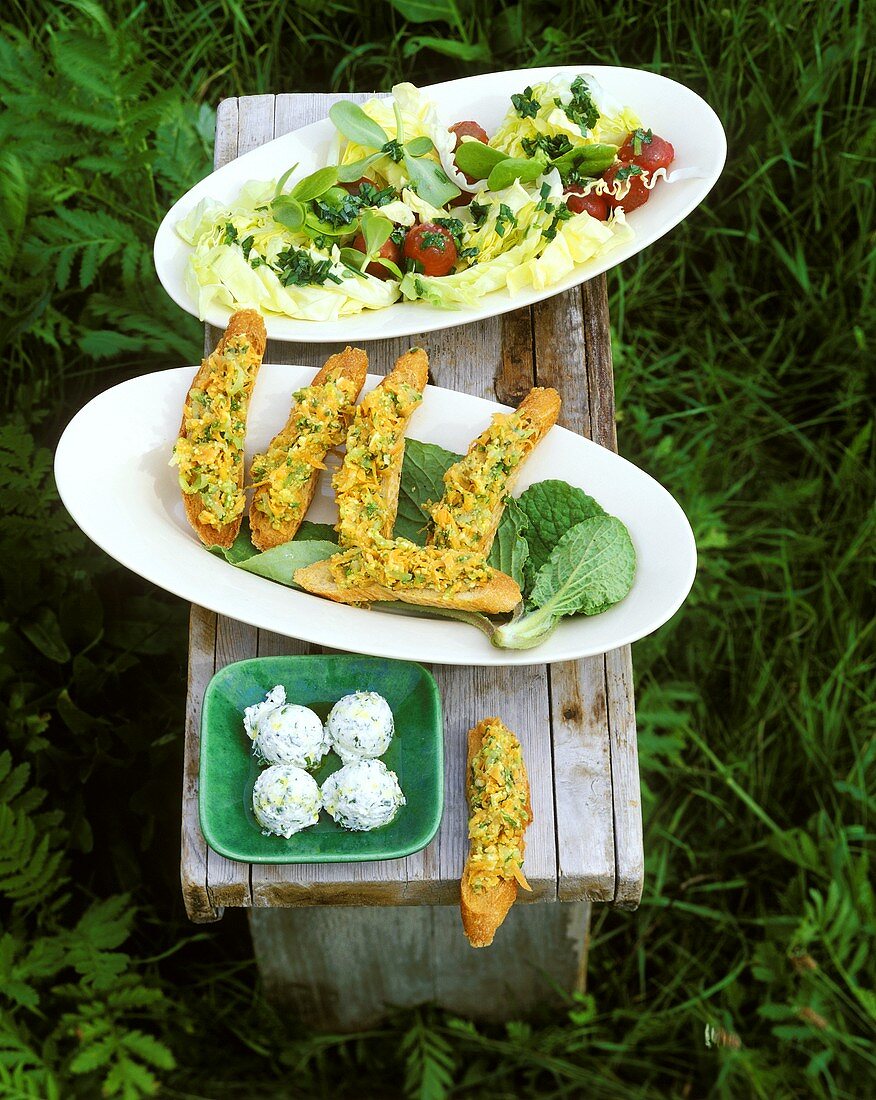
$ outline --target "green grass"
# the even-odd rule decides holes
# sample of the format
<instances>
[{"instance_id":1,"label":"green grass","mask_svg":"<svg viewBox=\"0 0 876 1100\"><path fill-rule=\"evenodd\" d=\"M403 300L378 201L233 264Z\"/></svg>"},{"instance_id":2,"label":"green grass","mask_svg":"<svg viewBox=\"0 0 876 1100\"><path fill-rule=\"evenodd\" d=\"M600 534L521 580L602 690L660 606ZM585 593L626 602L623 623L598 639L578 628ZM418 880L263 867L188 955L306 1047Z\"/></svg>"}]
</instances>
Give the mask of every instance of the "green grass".
<instances>
[{"instance_id":1,"label":"green grass","mask_svg":"<svg viewBox=\"0 0 876 1100\"><path fill-rule=\"evenodd\" d=\"M791 2L521 3L307 0L295 5L166 2L139 6L9 4L0 49L0 184L4 419L0 423L4 495L0 704L11 755L0 767L0 895L0 1095L238 1097L378 1095L387 1079L422 1100L487 1093L492 1097L860 1097L876 1066L872 948L876 915L870 869L873 835L873 442L867 370L873 357L873 171L872 56L864 4ZM376 1031L349 1039L291 1033L260 999L241 913L206 931L186 924L176 884L177 818L165 808L179 785L185 609L113 566L72 529L54 498L48 451L65 419L90 395L120 377L197 357L200 329L166 300L151 271L150 240L164 208L208 167L211 107L222 95L312 88L371 89L404 77L422 83L490 68L576 62L638 64L680 79L708 98L726 125L730 150L726 172L710 198L681 228L610 275L621 451L671 487L696 529L701 564L690 600L669 625L634 647L648 877L640 911L596 913L588 995L541 1025L481 1030L432 1010L398 1016Z\"/></svg>"}]
</instances>

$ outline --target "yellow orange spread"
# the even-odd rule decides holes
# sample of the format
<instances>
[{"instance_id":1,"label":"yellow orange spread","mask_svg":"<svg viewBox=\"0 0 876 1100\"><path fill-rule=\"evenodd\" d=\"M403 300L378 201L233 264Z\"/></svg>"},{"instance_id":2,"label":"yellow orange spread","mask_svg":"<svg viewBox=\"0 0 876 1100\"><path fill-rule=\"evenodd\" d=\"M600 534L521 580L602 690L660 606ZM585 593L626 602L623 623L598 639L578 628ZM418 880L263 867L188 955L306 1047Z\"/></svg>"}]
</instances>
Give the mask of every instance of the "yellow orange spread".
<instances>
[{"instance_id":1,"label":"yellow orange spread","mask_svg":"<svg viewBox=\"0 0 876 1100\"><path fill-rule=\"evenodd\" d=\"M342 547L365 547L374 545L380 538L387 539L391 533L395 517L395 502L390 503L385 492L384 476L403 444L405 426L408 418L422 400L422 394L410 384L389 379L367 395L358 407L347 435L347 451L344 463L333 479L340 518L336 527Z\"/></svg>"},{"instance_id":2,"label":"yellow orange spread","mask_svg":"<svg viewBox=\"0 0 876 1100\"><path fill-rule=\"evenodd\" d=\"M479 750L471 760L468 789L470 809L469 836L471 844L469 860L470 882L473 890L480 891L496 885L502 880L515 879L524 889L531 889L522 871L523 853L523 833L530 820L526 775L520 745L516 737L499 720L488 725Z\"/></svg>"},{"instance_id":3,"label":"yellow orange spread","mask_svg":"<svg viewBox=\"0 0 876 1100\"><path fill-rule=\"evenodd\" d=\"M462 550L483 548L486 541L490 539L495 510L504 497L508 477L535 445L536 428L530 417L519 411L508 415L497 414L491 425L472 444L466 456L452 466L444 476L445 491L441 501L430 506L430 514L435 526L431 541L436 546Z\"/></svg>"},{"instance_id":4,"label":"yellow orange spread","mask_svg":"<svg viewBox=\"0 0 876 1100\"><path fill-rule=\"evenodd\" d=\"M179 466L179 483L184 494L198 493L203 507L198 517L200 523L219 528L237 518L244 509L245 498L242 486L243 449L247 409L261 357L243 334L231 339L222 353L215 352L205 361L210 371L203 385L190 390L184 409L184 431L175 445L171 463Z\"/></svg>"},{"instance_id":5,"label":"yellow orange spread","mask_svg":"<svg viewBox=\"0 0 876 1100\"><path fill-rule=\"evenodd\" d=\"M254 456L251 468L251 478L254 486L267 486L267 492L256 496L255 506L269 518L272 527L279 528L283 523L299 518L302 506L308 503L308 486L315 470L323 469L326 452L343 442L358 387L350 378L341 377L321 384L307 387L295 393L296 404L294 415L287 426L271 443L266 453Z\"/></svg>"},{"instance_id":6,"label":"yellow orange spread","mask_svg":"<svg viewBox=\"0 0 876 1100\"><path fill-rule=\"evenodd\" d=\"M352 588L375 583L390 589L433 589L448 594L470 590L488 582L493 572L481 555L431 547L421 547L405 539L391 540L379 537L372 540L371 545L351 548L329 559L329 566L333 578L340 588Z\"/></svg>"}]
</instances>

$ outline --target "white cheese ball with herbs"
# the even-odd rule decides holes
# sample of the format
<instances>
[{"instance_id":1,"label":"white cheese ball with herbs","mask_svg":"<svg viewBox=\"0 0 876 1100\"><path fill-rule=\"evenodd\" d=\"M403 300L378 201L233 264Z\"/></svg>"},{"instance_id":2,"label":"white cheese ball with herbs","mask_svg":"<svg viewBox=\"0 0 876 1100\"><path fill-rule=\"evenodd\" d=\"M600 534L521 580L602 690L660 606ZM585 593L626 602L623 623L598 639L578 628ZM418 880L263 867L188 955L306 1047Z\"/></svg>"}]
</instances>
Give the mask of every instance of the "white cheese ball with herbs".
<instances>
[{"instance_id":1,"label":"white cheese ball with herbs","mask_svg":"<svg viewBox=\"0 0 876 1100\"><path fill-rule=\"evenodd\" d=\"M303 768L312 768L319 764L329 747L327 734L318 715L307 707L286 703L285 689L279 684L267 696L264 702L246 708L244 715L244 728L253 743L253 752L256 757L270 764L288 764Z\"/></svg>"},{"instance_id":2,"label":"white cheese ball with herbs","mask_svg":"<svg viewBox=\"0 0 876 1100\"><path fill-rule=\"evenodd\" d=\"M253 812L265 835L275 835L288 838L308 827L317 823L322 803L322 796L318 785L311 775L302 769L291 765L273 765L262 772L256 780L252 798Z\"/></svg>"},{"instance_id":3,"label":"white cheese ball with herbs","mask_svg":"<svg viewBox=\"0 0 876 1100\"><path fill-rule=\"evenodd\" d=\"M391 822L406 801L400 787L396 773L388 769L381 759L358 760L347 764L327 778L323 785L322 792L324 808L343 828L355 831L367 831L378 828Z\"/></svg>"},{"instance_id":4,"label":"white cheese ball with herbs","mask_svg":"<svg viewBox=\"0 0 876 1100\"><path fill-rule=\"evenodd\" d=\"M331 746L341 758L345 764L357 760L376 758L384 754L389 747L394 731L394 719L388 702L376 692L356 692L340 699L330 711L326 724L326 729Z\"/></svg>"}]
</instances>

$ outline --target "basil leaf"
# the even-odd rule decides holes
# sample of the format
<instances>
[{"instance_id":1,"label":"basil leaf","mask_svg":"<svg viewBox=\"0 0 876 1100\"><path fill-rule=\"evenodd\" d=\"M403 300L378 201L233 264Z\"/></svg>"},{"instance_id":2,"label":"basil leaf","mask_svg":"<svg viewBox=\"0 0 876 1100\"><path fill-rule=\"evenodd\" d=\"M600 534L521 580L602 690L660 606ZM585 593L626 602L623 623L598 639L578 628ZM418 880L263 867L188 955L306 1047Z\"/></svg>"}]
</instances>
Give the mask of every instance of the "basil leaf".
<instances>
[{"instance_id":1,"label":"basil leaf","mask_svg":"<svg viewBox=\"0 0 876 1100\"><path fill-rule=\"evenodd\" d=\"M506 154L487 145L477 140L463 141L454 154L455 162L460 171L478 180L487 178L494 167L501 162L508 159Z\"/></svg>"},{"instance_id":2,"label":"basil leaf","mask_svg":"<svg viewBox=\"0 0 876 1100\"><path fill-rule=\"evenodd\" d=\"M365 170L371 165L382 158L385 154L381 151L346 165L339 166L337 171L338 181L342 183L347 183L354 182L361 178Z\"/></svg>"},{"instance_id":3,"label":"basil leaf","mask_svg":"<svg viewBox=\"0 0 876 1100\"><path fill-rule=\"evenodd\" d=\"M388 219L367 208L362 214L360 223L366 246L366 251L369 257L373 257L390 237L393 229L393 223Z\"/></svg>"},{"instance_id":4,"label":"basil leaf","mask_svg":"<svg viewBox=\"0 0 876 1100\"><path fill-rule=\"evenodd\" d=\"M507 158L495 165L488 175L488 186L490 190L499 191L511 186L516 179L525 182L534 180L544 173L546 166L546 161L539 157L529 159L521 158Z\"/></svg>"},{"instance_id":5,"label":"basil leaf","mask_svg":"<svg viewBox=\"0 0 876 1100\"><path fill-rule=\"evenodd\" d=\"M413 139L405 145L406 151L415 157L420 157L430 152L435 148L431 139L427 136L421 136Z\"/></svg>"},{"instance_id":6,"label":"basil leaf","mask_svg":"<svg viewBox=\"0 0 876 1100\"><path fill-rule=\"evenodd\" d=\"M590 145L576 147L556 159L552 163L558 170L564 179L572 170L583 176L599 176L610 167L614 160L617 152L617 147L610 144L595 143Z\"/></svg>"},{"instance_id":7,"label":"basil leaf","mask_svg":"<svg viewBox=\"0 0 876 1100\"><path fill-rule=\"evenodd\" d=\"M305 202L319 197L331 188L335 186L338 180L338 169L334 166L328 166L318 170L310 175L305 177L294 186L291 192L291 196L301 202Z\"/></svg>"},{"instance_id":8,"label":"basil leaf","mask_svg":"<svg viewBox=\"0 0 876 1100\"><path fill-rule=\"evenodd\" d=\"M329 117L341 134L353 142L366 148L381 149L389 140L388 136L380 125L374 121L357 105L349 101L341 101L330 108Z\"/></svg>"},{"instance_id":9,"label":"basil leaf","mask_svg":"<svg viewBox=\"0 0 876 1100\"><path fill-rule=\"evenodd\" d=\"M306 217L304 207L295 199L287 195L281 195L273 201L271 209L273 218L278 222L293 231L300 231L304 226Z\"/></svg>"},{"instance_id":10,"label":"basil leaf","mask_svg":"<svg viewBox=\"0 0 876 1100\"><path fill-rule=\"evenodd\" d=\"M417 194L433 206L440 207L461 194L460 189L452 183L439 165L432 160L414 157L405 152L404 161L410 180L415 186Z\"/></svg>"}]
</instances>

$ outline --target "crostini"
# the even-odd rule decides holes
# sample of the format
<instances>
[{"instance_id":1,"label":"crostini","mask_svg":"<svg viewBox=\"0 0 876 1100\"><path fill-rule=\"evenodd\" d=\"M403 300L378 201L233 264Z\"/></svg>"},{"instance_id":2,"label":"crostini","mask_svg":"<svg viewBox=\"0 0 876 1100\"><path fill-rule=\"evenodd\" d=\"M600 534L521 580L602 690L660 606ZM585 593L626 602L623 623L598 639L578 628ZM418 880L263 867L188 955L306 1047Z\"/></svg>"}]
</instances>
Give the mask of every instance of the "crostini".
<instances>
[{"instance_id":1,"label":"crostini","mask_svg":"<svg viewBox=\"0 0 876 1100\"><path fill-rule=\"evenodd\" d=\"M401 540L382 540L378 548L365 549L356 547L296 571L294 581L307 591L340 603L363 604L396 600L416 605L497 614L513 611L522 599L520 588L511 577L490 567L482 556L420 546Z\"/></svg>"},{"instance_id":2,"label":"crostini","mask_svg":"<svg viewBox=\"0 0 876 1100\"><path fill-rule=\"evenodd\" d=\"M525 846L524 833L532 818L529 782L519 742L498 717L484 719L469 732L466 777L470 816L468 830L470 849L461 880L461 913L464 930L473 947L488 947L517 897L519 888L531 890L522 869Z\"/></svg>"},{"instance_id":3,"label":"crostini","mask_svg":"<svg viewBox=\"0 0 876 1100\"><path fill-rule=\"evenodd\" d=\"M319 475L328 451L344 442L356 402L366 377L368 361L366 351L348 347L342 352L331 356L309 385L295 393L295 400L285 427L270 443L265 453L253 457L249 476L255 489L249 512L252 542L261 552L290 541L296 534L312 501Z\"/></svg>"},{"instance_id":4,"label":"crostini","mask_svg":"<svg viewBox=\"0 0 876 1100\"><path fill-rule=\"evenodd\" d=\"M337 530L341 547L367 547L382 539L391 538L396 516L404 450L404 436L410 418L421 402L428 375L428 355L423 349L413 348L398 359L393 370L362 401L356 410L346 438L346 454L342 466L333 479L339 515Z\"/></svg>"},{"instance_id":5,"label":"crostini","mask_svg":"<svg viewBox=\"0 0 876 1100\"><path fill-rule=\"evenodd\" d=\"M214 352L203 361L187 394L179 436L175 445L171 462L179 467L179 480L187 519L203 543L208 546L231 547L239 531L245 507L244 480L244 441L249 404L266 345L266 332L262 316L255 310L241 310L233 314Z\"/></svg>"},{"instance_id":6,"label":"crostini","mask_svg":"<svg viewBox=\"0 0 876 1100\"><path fill-rule=\"evenodd\" d=\"M515 412L495 415L492 423L469 447L467 454L447 470L444 476L444 495L429 511L434 525L428 540L429 544L439 547L489 554L505 505L526 460L557 420L561 401L556 389L538 387L531 390Z\"/></svg>"}]
</instances>

